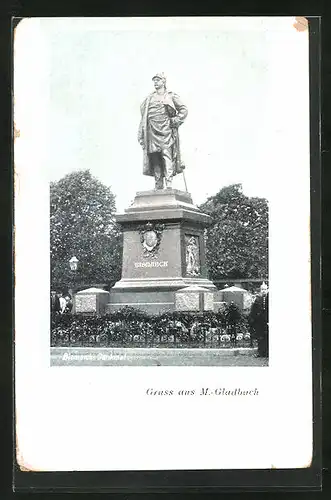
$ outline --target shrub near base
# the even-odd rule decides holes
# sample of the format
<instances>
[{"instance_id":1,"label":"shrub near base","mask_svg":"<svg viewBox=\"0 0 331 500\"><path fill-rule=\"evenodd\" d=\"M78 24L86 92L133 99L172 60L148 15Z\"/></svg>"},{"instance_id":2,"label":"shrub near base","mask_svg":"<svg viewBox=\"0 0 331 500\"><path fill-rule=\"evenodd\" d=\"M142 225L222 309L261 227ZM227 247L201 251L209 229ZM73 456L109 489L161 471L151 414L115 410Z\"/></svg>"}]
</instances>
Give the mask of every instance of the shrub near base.
<instances>
[{"instance_id":1,"label":"shrub near base","mask_svg":"<svg viewBox=\"0 0 331 500\"><path fill-rule=\"evenodd\" d=\"M250 338L246 316L231 303L221 312L215 313L209 310L203 313L179 312L168 313L152 316L138 310L130 308L124 308L111 314L100 316L66 315L56 314L51 317L51 346L85 346L108 347L213 347L250 347Z\"/></svg>"}]
</instances>

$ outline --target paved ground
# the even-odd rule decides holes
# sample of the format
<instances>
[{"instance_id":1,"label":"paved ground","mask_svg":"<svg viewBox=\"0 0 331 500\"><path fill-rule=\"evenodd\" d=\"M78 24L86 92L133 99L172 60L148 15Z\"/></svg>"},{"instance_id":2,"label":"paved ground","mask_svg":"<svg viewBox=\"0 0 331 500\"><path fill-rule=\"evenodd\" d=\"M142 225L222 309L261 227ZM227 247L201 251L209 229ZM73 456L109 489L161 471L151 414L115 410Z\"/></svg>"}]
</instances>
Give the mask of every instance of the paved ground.
<instances>
[{"instance_id":1,"label":"paved ground","mask_svg":"<svg viewBox=\"0 0 331 500\"><path fill-rule=\"evenodd\" d=\"M53 347L51 350L51 365L54 366L268 366L268 360L265 358L258 358L256 355L256 349L244 348L209 349L155 348L87 348Z\"/></svg>"}]
</instances>

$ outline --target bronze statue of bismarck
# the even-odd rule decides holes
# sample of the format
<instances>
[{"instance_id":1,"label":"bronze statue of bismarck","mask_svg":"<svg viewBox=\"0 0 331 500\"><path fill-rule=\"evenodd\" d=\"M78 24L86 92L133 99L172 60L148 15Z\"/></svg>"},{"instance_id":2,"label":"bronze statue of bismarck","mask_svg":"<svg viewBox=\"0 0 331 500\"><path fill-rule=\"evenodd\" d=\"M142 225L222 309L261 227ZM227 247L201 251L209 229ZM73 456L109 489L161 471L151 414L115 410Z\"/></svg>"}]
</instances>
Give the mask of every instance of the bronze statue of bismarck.
<instances>
[{"instance_id":1,"label":"bronze statue of bismarck","mask_svg":"<svg viewBox=\"0 0 331 500\"><path fill-rule=\"evenodd\" d=\"M185 168L181 160L178 131L178 127L183 123L187 115L187 108L181 101L178 95L167 90L166 85L166 79L163 73L157 73L152 79L154 83L155 91L148 96L143 102L141 106L141 119L139 128L138 139L144 151L144 162L143 171L144 175L154 176L155 180L155 189L171 188L173 177Z\"/></svg>"}]
</instances>

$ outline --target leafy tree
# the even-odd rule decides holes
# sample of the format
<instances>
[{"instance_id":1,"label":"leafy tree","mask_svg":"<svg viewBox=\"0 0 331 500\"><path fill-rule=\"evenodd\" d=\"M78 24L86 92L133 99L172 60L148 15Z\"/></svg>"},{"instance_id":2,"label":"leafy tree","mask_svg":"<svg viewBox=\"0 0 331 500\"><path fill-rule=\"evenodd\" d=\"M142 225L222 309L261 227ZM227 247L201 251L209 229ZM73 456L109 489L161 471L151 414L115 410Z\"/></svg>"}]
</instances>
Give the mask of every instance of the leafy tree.
<instances>
[{"instance_id":1,"label":"leafy tree","mask_svg":"<svg viewBox=\"0 0 331 500\"><path fill-rule=\"evenodd\" d=\"M51 260L51 279L52 287L56 289L69 288L75 283L77 287L86 286L95 283L107 283L116 281L120 278L121 256L121 234L115 222L115 198L109 187L105 186L97 179L92 176L89 170L70 173L60 180L50 184L50 238ZM79 262L75 278L70 268L69 261L72 256L76 256Z\"/></svg>"},{"instance_id":2,"label":"leafy tree","mask_svg":"<svg viewBox=\"0 0 331 500\"><path fill-rule=\"evenodd\" d=\"M220 190L216 195L209 198L199 208L204 212L210 215L212 219L212 224L206 231L206 256L211 280L223 279L254 278L266 278L268 274L268 203L265 198L249 197L243 194L241 184L234 184Z\"/></svg>"}]
</instances>

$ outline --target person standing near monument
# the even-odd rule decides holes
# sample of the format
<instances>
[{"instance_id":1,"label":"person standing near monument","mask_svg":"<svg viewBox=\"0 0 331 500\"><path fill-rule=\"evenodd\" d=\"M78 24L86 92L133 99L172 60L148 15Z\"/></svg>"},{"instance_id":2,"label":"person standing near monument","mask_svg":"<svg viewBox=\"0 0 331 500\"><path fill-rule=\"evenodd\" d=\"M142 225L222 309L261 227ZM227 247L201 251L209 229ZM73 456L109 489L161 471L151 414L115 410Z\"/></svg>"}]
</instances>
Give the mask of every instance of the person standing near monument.
<instances>
[{"instance_id":1,"label":"person standing near monument","mask_svg":"<svg viewBox=\"0 0 331 500\"><path fill-rule=\"evenodd\" d=\"M59 298L56 292L55 291L51 291L51 312L54 313L59 313L60 311L60 303Z\"/></svg>"},{"instance_id":2,"label":"person standing near monument","mask_svg":"<svg viewBox=\"0 0 331 500\"><path fill-rule=\"evenodd\" d=\"M187 108L182 102L177 94L167 90L166 85L166 76L162 73L157 73L152 79L154 83L155 91L144 100L141 106L141 118L138 135L138 140L144 151L144 162L143 171L144 175L154 176L155 180L155 189L159 190L165 187L171 190L173 177L177 174L182 172L185 168L181 160L179 143L178 128L184 121L188 113Z\"/></svg>"},{"instance_id":3,"label":"person standing near monument","mask_svg":"<svg viewBox=\"0 0 331 500\"><path fill-rule=\"evenodd\" d=\"M62 293L60 293L59 296L60 309L60 313L63 314L65 311L66 306L66 302L65 298L64 298Z\"/></svg>"},{"instance_id":4,"label":"person standing near monument","mask_svg":"<svg viewBox=\"0 0 331 500\"><path fill-rule=\"evenodd\" d=\"M257 341L258 345L258 355L261 357L269 357L269 295L268 286L263 282L260 288L260 292L252 305L248 320L252 330L251 335L253 334Z\"/></svg>"}]
</instances>

